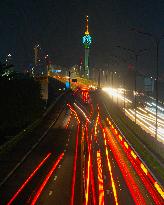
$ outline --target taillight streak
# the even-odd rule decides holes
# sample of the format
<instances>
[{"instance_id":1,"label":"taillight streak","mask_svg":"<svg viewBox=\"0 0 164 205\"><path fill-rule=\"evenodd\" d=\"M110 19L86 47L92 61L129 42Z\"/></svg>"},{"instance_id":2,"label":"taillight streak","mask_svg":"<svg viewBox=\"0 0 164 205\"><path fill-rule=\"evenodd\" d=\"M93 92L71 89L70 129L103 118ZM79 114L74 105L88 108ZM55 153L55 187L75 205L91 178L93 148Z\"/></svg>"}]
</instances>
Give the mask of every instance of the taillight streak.
<instances>
[{"instance_id":1,"label":"taillight streak","mask_svg":"<svg viewBox=\"0 0 164 205\"><path fill-rule=\"evenodd\" d=\"M93 170L92 163L93 165L92 160L92 156L91 159L91 170L90 168L91 174L91 184L92 188L93 200L93 205L94 205L98 204L96 202L96 197L95 186L94 179Z\"/></svg>"},{"instance_id":2,"label":"taillight streak","mask_svg":"<svg viewBox=\"0 0 164 205\"><path fill-rule=\"evenodd\" d=\"M136 171L138 175L142 181L147 190L151 196L155 203L155 204L160 205L161 205L163 200L157 196L156 191L155 192L154 187L152 187L152 185L148 179L149 178L145 177L145 174L147 173L142 172L140 168L136 162L135 164L135 162L131 156L129 154L127 150L126 153L129 160L133 166Z\"/></svg>"},{"instance_id":3,"label":"taillight streak","mask_svg":"<svg viewBox=\"0 0 164 205\"><path fill-rule=\"evenodd\" d=\"M105 148L106 157L108 166L108 168L110 175L112 187L115 201L115 204L118 205L118 199L117 192L113 176L111 165L109 158L109 155L107 147L105 132L103 131L104 140Z\"/></svg>"},{"instance_id":4,"label":"taillight streak","mask_svg":"<svg viewBox=\"0 0 164 205\"><path fill-rule=\"evenodd\" d=\"M72 192L70 204L71 205L75 204L74 203L74 197L75 189L76 175L77 162L78 148L78 142L79 132L80 128L79 125L78 125L76 137L75 153L74 158L74 164L73 171L72 186Z\"/></svg>"},{"instance_id":5,"label":"taillight streak","mask_svg":"<svg viewBox=\"0 0 164 205\"><path fill-rule=\"evenodd\" d=\"M155 180L152 176L151 174L141 160L136 154L129 144L128 143L119 133L110 122L108 118L107 119L108 123L110 124L110 128L113 133L116 138L117 136L117 138L121 145L129 160L135 169L138 175L142 181L145 187L149 193L156 204L161 204L163 200L156 194L156 192L157 190L161 197L164 198L164 194L162 194L162 189L159 185L160 189L153 189L156 188L154 184L155 184Z\"/></svg>"},{"instance_id":6,"label":"taillight streak","mask_svg":"<svg viewBox=\"0 0 164 205\"><path fill-rule=\"evenodd\" d=\"M86 183L85 198L85 205L88 205L89 189L89 188L90 182L89 184L90 180L90 165L91 167L90 162L90 156L91 158L90 153L90 145L88 145L89 147L89 153L87 166L87 170Z\"/></svg>"},{"instance_id":7,"label":"taillight streak","mask_svg":"<svg viewBox=\"0 0 164 205\"><path fill-rule=\"evenodd\" d=\"M104 205L104 189L103 182L102 171L102 167L101 156L100 151L97 151L97 160L98 174L98 184L99 198L99 205Z\"/></svg>"},{"instance_id":8,"label":"taillight streak","mask_svg":"<svg viewBox=\"0 0 164 205\"><path fill-rule=\"evenodd\" d=\"M14 195L7 204L7 205L11 205L12 203L20 193L25 187L28 183L33 177L41 167L48 159L50 157L51 153L47 154L47 155L40 163L31 174L26 180L23 184Z\"/></svg>"},{"instance_id":9,"label":"taillight streak","mask_svg":"<svg viewBox=\"0 0 164 205\"><path fill-rule=\"evenodd\" d=\"M145 200L132 175L125 162L124 161L123 157L117 146L113 140L112 136L111 138L110 136L110 140L107 140L107 143L111 149L113 154L120 169L125 181L132 196L135 203L138 204L146 205L146 204ZM106 128L107 135L109 133Z\"/></svg>"},{"instance_id":10,"label":"taillight streak","mask_svg":"<svg viewBox=\"0 0 164 205\"><path fill-rule=\"evenodd\" d=\"M40 187L34 197L31 203L31 205L35 205L44 188L48 182L48 181L55 170L57 166L62 159L64 155L64 153L62 153L57 159L54 164L53 166L47 175Z\"/></svg>"}]
</instances>

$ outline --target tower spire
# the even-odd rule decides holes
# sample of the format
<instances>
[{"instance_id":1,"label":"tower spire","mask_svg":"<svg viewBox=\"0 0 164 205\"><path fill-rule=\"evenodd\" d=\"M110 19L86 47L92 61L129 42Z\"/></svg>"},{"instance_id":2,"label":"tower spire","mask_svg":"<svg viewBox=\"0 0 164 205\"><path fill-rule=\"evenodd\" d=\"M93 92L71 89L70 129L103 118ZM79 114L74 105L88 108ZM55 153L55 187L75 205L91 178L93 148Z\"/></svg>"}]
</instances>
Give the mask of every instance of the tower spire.
<instances>
[{"instance_id":1,"label":"tower spire","mask_svg":"<svg viewBox=\"0 0 164 205\"><path fill-rule=\"evenodd\" d=\"M88 21L88 14L86 17L86 29L85 34L88 35L89 35L89 27L88 23L89 19Z\"/></svg>"}]
</instances>

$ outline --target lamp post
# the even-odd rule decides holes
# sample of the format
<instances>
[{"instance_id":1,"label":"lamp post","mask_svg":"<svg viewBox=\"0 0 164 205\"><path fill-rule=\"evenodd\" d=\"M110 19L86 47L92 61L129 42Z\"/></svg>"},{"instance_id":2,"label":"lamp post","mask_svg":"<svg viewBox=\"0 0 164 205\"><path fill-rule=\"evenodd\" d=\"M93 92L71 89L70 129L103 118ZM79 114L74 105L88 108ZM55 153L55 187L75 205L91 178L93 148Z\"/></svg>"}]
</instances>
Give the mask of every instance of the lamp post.
<instances>
[{"instance_id":1,"label":"lamp post","mask_svg":"<svg viewBox=\"0 0 164 205\"><path fill-rule=\"evenodd\" d=\"M112 71L110 72L111 78L110 76L111 80L111 86L113 91L114 87L114 79L115 81L114 76L117 72L115 71L116 72ZM114 98L112 94L112 103L114 100Z\"/></svg>"},{"instance_id":2,"label":"lamp post","mask_svg":"<svg viewBox=\"0 0 164 205\"><path fill-rule=\"evenodd\" d=\"M70 76L71 78L71 72L69 70L69 89L71 86L71 81Z\"/></svg>"},{"instance_id":3,"label":"lamp post","mask_svg":"<svg viewBox=\"0 0 164 205\"><path fill-rule=\"evenodd\" d=\"M138 58L142 53L148 50L149 49L143 49L135 50L119 46L117 46L117 47L127 51L131 53L135 56L135 68L134 73L135 77L134 86L135 94L134 92L134 97L135 111L135 124L137 119L136 110L136 99L137 85L136 79L137 75Z\"/></svg>"},{"instance_id":4,"label":"lamp post","mask_svg":"<svg viewBox=\"0 0 164 205\"><path fill-rule=\"evenodd\" d=\"M125 93L126 95L125 90L125 76L121 76L123 77L123 81L124 95L124 99L123 103L124 113L125 111L126 104L125 99ZM127 60L119 56L115 55L111 56L114 57L116 59L123 61L125 63L127 63Z\"/></svg>"},{"instance_id":5,"label":"lamp post","mask_svg":"<svg viewBox=\"0 0 164 205\"><path fill-rule=\"evenodd\" d=\"M48 53L45 57L46 65L46 76L48 79L49 68L50 70L50 63L49 56Z\"/></svg>"},{"instance_id":6,"label":"lamp post","mask_svg":"<svg viewBox=\"0 0 164 205\"><path fill-rule=\"evenodd\" d=\"M123 81L124 93L124 114L125 112L126 105L125 102L125 77Z\"/></svg>"},{"instance_id":7,"label":"lamp post","mask_svg":"<svg viewBox=\"0 0 164 205\"><path fill-rule=\"evenodd\" d=\"M113 92L113 71L111 71L111 80L112 90ZM112 103L113 101L113 93L112 95Z\"/></svg>"},{"instance_id":8,"label":"lamp post","mask_svg":"<svg viewBox=\"0 0 164 205\"><path fill-rule=\"evenodd\" d=\"M101 73L100 75L101 69L99 69L98 76L98 88L100 88L100 77Z\"/></svg>"},{"instance_id":9,"label":"lamp post","mask_svg":"<svg viewBox=\"0 0 164 205\"><path fill-rule=\"evenodd\" d=\"M138 33L149 37L152 38L156 46L156 79L155 83L156 87L156 117L155 128L156 126L155 133L155 137L157 140L158 128L158 103L159 99L157 98L159 98L158 93L158 87L159 71L159 49L160 41L164 38L164 34L163 34L159 37L160 36L156 36L151 33L141 31L134 28L130 30L133 31L134 31Z\"/></svg>"},{"instance_id":10,"label":"lamp post","mask_svg":"<svg viewBox=\"0 0 164 205\"><path fill-rule=\"evenodd\" d=\"M116 75L116 77L115 77L115 86L117 88L116 95L117 95L117 99L116 100L117 101L117 106L118 106L118 85L117 84L118 82L117 72L116 71L113 74L115 74ZM116 78L117 77L117 78ZM117 80L116 79L117 79Z\"/></svg>"}]
</instances>

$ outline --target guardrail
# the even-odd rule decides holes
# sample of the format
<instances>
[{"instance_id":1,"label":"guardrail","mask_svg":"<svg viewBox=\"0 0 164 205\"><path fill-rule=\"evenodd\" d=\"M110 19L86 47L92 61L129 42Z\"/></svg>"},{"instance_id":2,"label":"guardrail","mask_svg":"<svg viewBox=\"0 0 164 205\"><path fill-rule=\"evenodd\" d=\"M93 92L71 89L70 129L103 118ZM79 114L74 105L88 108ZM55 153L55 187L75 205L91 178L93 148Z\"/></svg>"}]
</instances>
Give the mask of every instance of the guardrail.
<instances>
[{"instance_id":1,"label":"guardrail","mask_svg":"<svg viewBox=\"0 0 164 205\"><path fill-rule=\"evenodd\" d=\"M57 97L54 101L43 114L42 116L43 118L48 114L58 101L64 94L68 93L68 90L64 92Z\"/></svg>"}]
</instances>

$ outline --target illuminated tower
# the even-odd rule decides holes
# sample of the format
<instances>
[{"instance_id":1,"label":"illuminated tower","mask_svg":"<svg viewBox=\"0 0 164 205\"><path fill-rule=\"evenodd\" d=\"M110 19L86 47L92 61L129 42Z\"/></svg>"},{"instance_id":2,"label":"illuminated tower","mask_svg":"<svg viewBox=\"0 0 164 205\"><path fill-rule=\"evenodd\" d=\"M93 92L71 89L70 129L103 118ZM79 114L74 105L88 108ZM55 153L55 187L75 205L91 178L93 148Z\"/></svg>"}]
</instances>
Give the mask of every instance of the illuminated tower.
<instances>
[{"instance_id":1,"label":"illuminated tower","mask_svg":"<svg viewBox=\"0 0 164 205\"><path fill-rule=\"evenodd\" d=\"M89 31L88 20L88 16L86 16L86 28L83 38L83 42L85 50L85 57L84 64L85 62L84 67L84 77L89 78L89 73L90 75L89 70L89 50L91 42L91 37Z\"/></svg>"}]
</instances>

